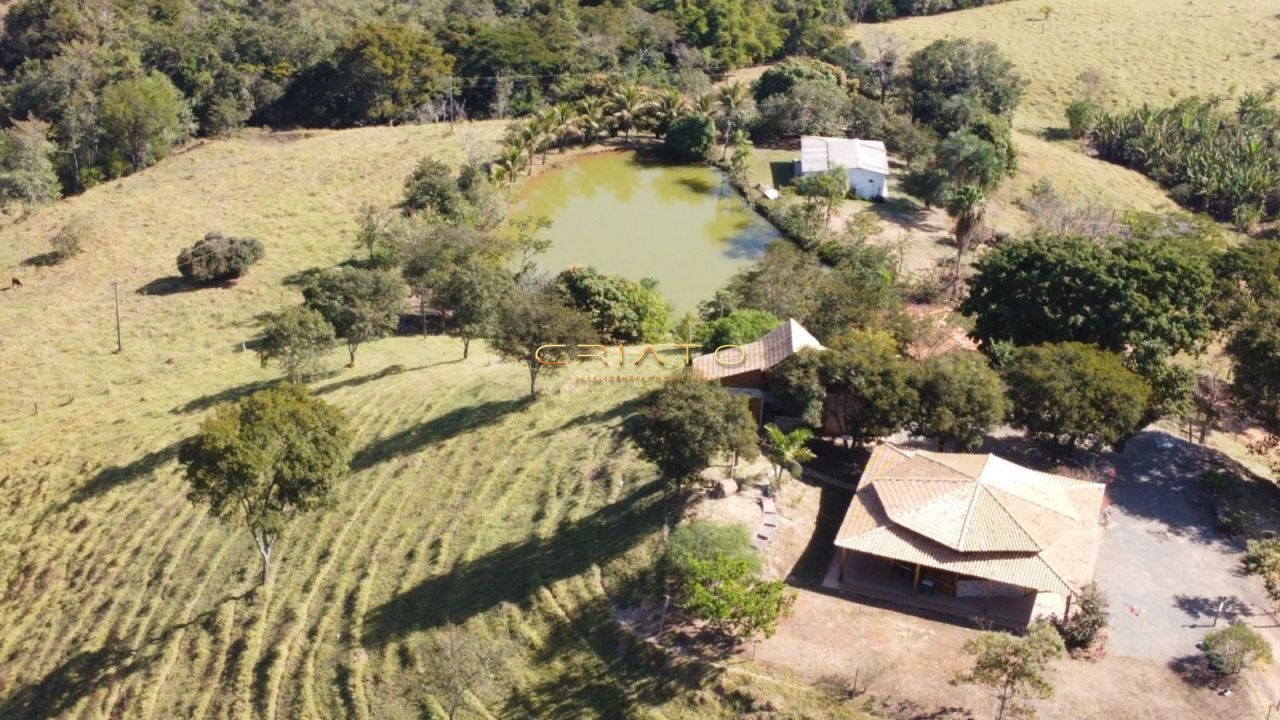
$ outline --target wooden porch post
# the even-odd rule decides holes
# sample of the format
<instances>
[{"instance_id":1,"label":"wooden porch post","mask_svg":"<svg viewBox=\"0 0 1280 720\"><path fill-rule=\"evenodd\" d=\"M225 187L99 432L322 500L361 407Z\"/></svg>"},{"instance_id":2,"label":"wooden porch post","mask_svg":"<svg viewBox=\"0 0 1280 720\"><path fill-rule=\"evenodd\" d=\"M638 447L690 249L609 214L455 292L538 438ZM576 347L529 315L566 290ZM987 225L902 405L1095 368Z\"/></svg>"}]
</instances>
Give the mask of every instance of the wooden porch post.
<instances>
[{"instance_id":1,"label":"wooden porch post","mask_svg":"<svg viewBox=\"0 0 1280 720\"><path fill-rule=\"evenodd\" d=\"M918 591L918 587L920 582L921 576L921 566L919 563L915 563L915 568L913 584L913 593Z\"/></svg>"}]
</instances>

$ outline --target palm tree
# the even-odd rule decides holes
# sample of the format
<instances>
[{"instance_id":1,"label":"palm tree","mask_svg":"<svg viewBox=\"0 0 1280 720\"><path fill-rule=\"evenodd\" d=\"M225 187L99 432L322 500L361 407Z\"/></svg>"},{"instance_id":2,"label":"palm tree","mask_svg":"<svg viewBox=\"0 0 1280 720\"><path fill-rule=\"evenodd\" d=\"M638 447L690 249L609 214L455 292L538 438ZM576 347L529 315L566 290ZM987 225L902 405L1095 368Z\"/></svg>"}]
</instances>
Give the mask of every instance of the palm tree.
<instances>
[{"instance_id":1,"label":"palm tree","mask_svg":"<svg viewBox=\"0 0 1280 720\"><path fill-rule=\"evenodd\" d=\"M500 150L498 156L493 165L495 178L513 184L520 170L524 168L525 158L525 147L517 141L505 146Z\"/></svg>"},{"instance_id":2,"label":"palm tree","mask_svg":"<svg viewBox=\"0 0 1280 720\"><path fill-rule=\"evenodd\" d=\"M605 131L607 127L606 108L604 100L597 96L589 96L582 99L579 104L579 112L577 124L584 138L584 143L589 145L595 142Z\"/></svg>"},{"instance_id":3,"label":"palm tree","mask_svg":"<svg viewBox=\"0 0 1280 720\"><path fill-rule=\"evenodd\" d=\"M739 81L732 81L722 86L716 94L715 99L724 128L722 161L727 158L731 138L735 123L741 120L750 101L750 97L747 87Z\"/></svg>"},{"instance_id":4,"label":"palm tree","mask_svg":"<svg viewBox=\"0 0 1280 720\"><path fill-rule=\"evenodd\" d=\"M537 123L536 118L532 118L521 126L517 133L518 143L527 156L526 166L528 174L532 175L533 160L541 148L543 140L543 132Z\"/></svg>"},{"instance_id":5,"label":"palm tree","mask_svg":"<svg viewBox=\"0 0 1280 720\"><path fill-rule=\"evenodd\" d=\"M716 101L715 96L711 93L703 93L696 96L692 103L692 110L698 113L709 116L713 116L716 106Z\"/></svg>"},{"instance_id":6,"label":"palm tree","mask_svg":"<svg viewBox=\"0 0 1280 720\"><path fill-rule=\"evenodd\" d=\"M775 488L780 487L784 469L797 479L804 473L800 463L809 462L817 456L806 446L814 435L809 429L801 427L785 434L775 423L765 424L766 440L765 454L775 468Z\"/></svg>"},{"instance_id":7,"label":"palm tree","mask_svg":"<svg viewBox=\"0 0 1280 720\"><path fill-rule=\"evenodd\" d=\"M577 114L570 103L562 101L553 106L549 112L549 130L559 151L563 152L570 136L577 132L576 126Z\"/></svg>"},{"instance_id":8,"label":"palm tree","mask_svg":"<svg viewBox=\"0 0 1280 720\"><path fill-rule=\"evenodd\" d=\"M958 293L962 258L970 243L973 235L980 225L985 211L985 198L980 188L974 185L966 184L953 191L946 202L946 212L954 219L955 225L954 231L957 249L954 280L954 291Z\"/></svg>"},{"instance_id":9,"label":"palm tree","mask_svg":"<svg viewBox=\"0 0 1280 720\"><path fill-rule=\"evenodd\" d=\"M688 108L688 103L678 90L669 89L659 94L650 107L650 115L652 119L655 135L660 137L664 135L677 118L686 113Z\"/></svg>"},{"instance_id":10,"label":"palm tree","mask_svg":"<svg viewBox=\"0 0 1280 720\"><path fill-rule=\"evenodd\" d=\"M618 127L625 131L625 137L629 139L638 119L644 114L649 106L649 102L646 91L643 87L632 84L620 87L611 93L609 101L609 108L612 119Z\"/></svg>"}]
</instances>

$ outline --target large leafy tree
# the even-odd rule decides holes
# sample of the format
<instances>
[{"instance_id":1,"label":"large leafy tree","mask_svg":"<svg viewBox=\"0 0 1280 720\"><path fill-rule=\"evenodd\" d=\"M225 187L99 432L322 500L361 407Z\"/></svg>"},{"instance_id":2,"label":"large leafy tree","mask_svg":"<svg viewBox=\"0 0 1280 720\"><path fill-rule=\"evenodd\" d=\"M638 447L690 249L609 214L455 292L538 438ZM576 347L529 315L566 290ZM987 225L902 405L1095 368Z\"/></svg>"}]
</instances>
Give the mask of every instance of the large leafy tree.
<instances>
[{"instance_id":1,"label":"large leafy tree","mask_svg":"<svg viewBox=\"0 0 1280 720\"><path fill-rule=\"evenodd\" d=\"M668 308L652 283L630 281L619 276L601 273L591 267L571 267L556 277L555 287L568 303L590 316L592 323L603 339L616 343L655 342L664 339L671 329Z\"/></svg>"},{"instance_id":2,"label":"large leafy tree","mask_svg":"<svg viewBox=\"0 0 1280 720\"><path fill-rule=\"evenodd\" d=\"M57 148L49 139L50 125L40 120L29 119L24 121L17 121L0 136L0 199L20 203L24 209L29 210L57 199L61 193L58 179L52 159Z\"/></svg>"},{"instance_id":3,"label":"large leafy tree","mask_svg":"<svg viewBox=\"0 0 1280 720\"><path fill-rule=\"evenodd\" d=\"M1120 355L1081 343L1070 342L1017 348L1001 370L1011 400L1010 421L1056 451L1069 451L1077 447L1099 450L1108 446L1118 448L1141 429L1152 394L1151 389L1143 379L1125 367Z\"/></svg>"},{"instance_id":4,"label":"large leafy tree","mask_svg":"<svg viewBox=\"0 0 1280 720\"><path fill-rule=\"evenodd\" d=\"M536 398L536 382L543 373L553 371L572 360L574 346L599 342L588 315L566 305L550 286L527 280L519 284L499 312L490 343L494 351L505 360L524 363L529 373L529 400Z\"/></svg>"},{"instance_id":5,"label":"large leafy tree","mask_svg":"<svg viewBox=\"0 0 1280 720\"><path fill-rule=\"evenodd\" d=\"M899 354L895 339L886 332L877 330L856 330L832 340L829 351L823 353L819 371L828 395L828 407L842 434L860 442L868 442L876 438L890 435L902 428L912 415L917 402L916 392L911 382L912 368L908 361Z\"/></svg>"},{"instance_id":6,"label":"large leafy tree","mask_svg":"<svg viewBox=\"0 0 1280 720\"><path fill-rule=\"evenodd\" d=\"M976 274L969 281L970 292L960 309L975 318L974 337L986 346L995 341L1008 341L1018 345L1073 341L1091 343L1116 353L1140 346L1154 348L1161 357L1198 349L1208 337L1210 326L1208 310L1214 280L1205 254L1178 240L1123 240L1101 241L1082 237L1044 235L1003 243L975 262Z\"/></svg>"},{"instance_id":7,"label":"large leafy tree","mask_svg":"<svg viewBox=\"0 0 1280 720\"><path fill-rule=\"evenodd\" d=\"M1245 409L1273 434L1280 434L1280 299L1261 305L1236 327L1230 336L1226 349L1234 363L1233 391Z\"/></svg>"},{"instance_id":8,"label":"large leafy tree","mask_svg":"<svg viewBox=\"0 0 1280 720\"><path fill-rule=\"evenodd\" d=\"M444 79L452 69L452 59L437 47L430 36L408 25L386 24L369 24L357 28L338 46L333 63L333 72L325 88L334 110L334 123L341 125L356 125L368 122L377 123L396 121L445 88Z\"/></svg>"},{"instance_id":9,"label":"large leafy tree","mask_svg":"<svg viewBox=\"0 0 1280 720\"><path fill-rule=\"evenodd\" d=\"M143 75L127 78L108 85L101 93L99 104L99 120L110 175L117 176L145 168L164 158L192 132L192 121L190 109L182 94L164 74L153 71Z\"/></svg>"},{"instance_id":10,"label":"large leafy tree","mask_svg":"<svg viewBox=\"0 0 1280 720\"><path fill-rule=\"evenodd\" d=\"M762 632L766 637L774 635L779 619L789 611L795 600L795 594L788 590L784 580L767 580L750 571L748 563L741 559L717 557L709 559L691 558L688 562L689 570L682 578L680 607L694 617L708 622L722 633L740 642L749 640Z\"/></svg>"},{"instance_id":11,"label":"large leafy tree","mask_svg":"<svg viewBox=\"0 0 1280 720\"><path fill-rule=\"evenodd\" d=\"M643 455L657 466L664 476L676 484L677 496L682 495L683 483L709 467L716 456L728 454L750 456L759 451L755 439L755 422L743 397L733 395L717 384L691 380L667 383L646 396L632 433L633 438Z\"/></svg>"},{"instance_id":12,"label":"large leafy tree","mask_svg":"<svg viewBox=\"0 0 1280 720\"><path fill-rule=\"evenodd\" d=\"M207 505L212 514L222 520L241 522L247 527L261 556L263 585L269 577L273 547L290 520L299 514L325 507L331 502L333 485L347 473L352 439L345 416L337 408L310 396L304 386L283 385L255 393L234 404L220 407L201 426L199 432L182 445L178 457L190 486L189 499Z\"/></svg>"},{"instance_id":13,"label":"large leafy tree","mask_svg":"<svg viewBox=\"0 0 1280 720\"><path fill-rule=\"evenodd\" d=\"M693 46L701 48L712 59L730 67L746 65L769 58L782 47L784 37L771 4L739 0L664 0L661 4L671 10L683 35Z\"/></svg>"},{"instance_id":14,"label":"large leafy tree","mask_svg":"<svg viewBox=\"0 0 1280 720\"><path fill-rule=\"evenodd\" d=\"M910 56L901 80L904 95L913 120L932 126L942 135L959 128L953 120L956 106L971 103L996 115L1010 115L1020 99L1024 83L1011 62L1002 55L993 43L949 38L936 41Z\"/></svg>"},{"instance_id":15,"label":"large leafy tree","mask_svg":"<svg viewBox=\"0 0 1280 720\"><path fill-rule=\"evenodd\" d=\"M327 270L317 275L303 290L305 304L320 313L333 327L337 335L345 341L348 348L351 366L355 365L356 351L361 344L392 335L398 326L400 312L406 296L404 283L395 275L387 271L346 267Z\"/></svg>"},{"instance_id":16,"label":"large leafy tree","mask_svg":"<svg viewBox=\"0 0 1280 720\"><path fill-rule=\"evenodd\" d=\"M758 339L780 325L781 321L770 313L761 310L743 309L733 311L726 316L706 323L699 328L698 339L705 352L713 352L719 347L729 345L745 345Z\"/></svg>"},{"instance_id":17,"label":"large leafy tree","mask_svg":"<svg viewBox=\"0 0 1280 720\"><path fill-rule=\"evenodd\" d=\"M936 439L941 450L949 443L958 450L971 451L978 447L987 433L999 425L1008 410L1000 376L990 368L982 354L965 351L953 351L930 357L920 364L913 378L913 384L920 399L910 425L913 434Z\"/></svg>"}]
</instances>

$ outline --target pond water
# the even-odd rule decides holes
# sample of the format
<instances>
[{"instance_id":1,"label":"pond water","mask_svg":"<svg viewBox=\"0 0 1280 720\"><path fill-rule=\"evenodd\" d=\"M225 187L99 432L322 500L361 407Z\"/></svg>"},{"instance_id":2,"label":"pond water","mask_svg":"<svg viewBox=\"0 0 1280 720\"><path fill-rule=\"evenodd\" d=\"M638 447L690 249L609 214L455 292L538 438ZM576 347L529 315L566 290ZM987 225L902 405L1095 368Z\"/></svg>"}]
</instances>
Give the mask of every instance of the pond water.
<instances>
[{"instance_id":1,"label":"pond water","mask_svg":"<svg viewBox=\"0 0 1280 720\"><path fill-rule=\"evenodd\" d=\"M712 296L734 273L760 256L767 245L780 236L774 227L753 212L717 169L697 165L667 165L651 163L630 152L611 152L581 157L532 179L518 196L518 213L523 216L542 215L554 221L546 236L553 242L548 252L539 258L539 266L552 274L573 265L588 265L635 280L651 277L658 281L660 293L679 315L696 309L697 303Z\"/></svg>"}]
</instances>

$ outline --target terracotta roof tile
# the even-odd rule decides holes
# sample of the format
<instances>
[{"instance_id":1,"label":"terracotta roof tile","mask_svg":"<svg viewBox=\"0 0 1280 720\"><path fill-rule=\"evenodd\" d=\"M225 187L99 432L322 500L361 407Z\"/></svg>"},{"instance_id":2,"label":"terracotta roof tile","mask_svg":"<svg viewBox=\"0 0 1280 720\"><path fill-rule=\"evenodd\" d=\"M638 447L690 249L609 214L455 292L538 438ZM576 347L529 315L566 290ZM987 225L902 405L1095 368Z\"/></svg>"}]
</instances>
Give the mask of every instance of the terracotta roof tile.
<instances>
[{"instance_id":1,"label":"terracotta roof tile","mask_svg":"<svg viewBox=\"0 0 1280 720\"><path fill-rule=\"evenodd\" d=\"M1038 472L990 455L934 453L903 449L886 443L874 449L836 543L840 547L953 570L967 574L1044 590L1075 588L1091 579L1099 543L1098 520L1106 488L1100 484Z\"/></svg>"},{"instance_id":2,"label":"terracotta roof tile","mask_svg":"<svg viewBox=\"0 0 1280 720\"><path fill-rule=\"evenodd\" d=\"M705 379L717 379L739 375L747 372L768 370L802 349L811 348L818 350L825 349L806 329L792 318L754 342L742 346L743 361L735 365L725 365L717 361L713 353L696 357L691 364L694 374ZM731 362L737 359L738 353L727 349L722 354L723 360Z\"/></svg>"}]
</instances>

